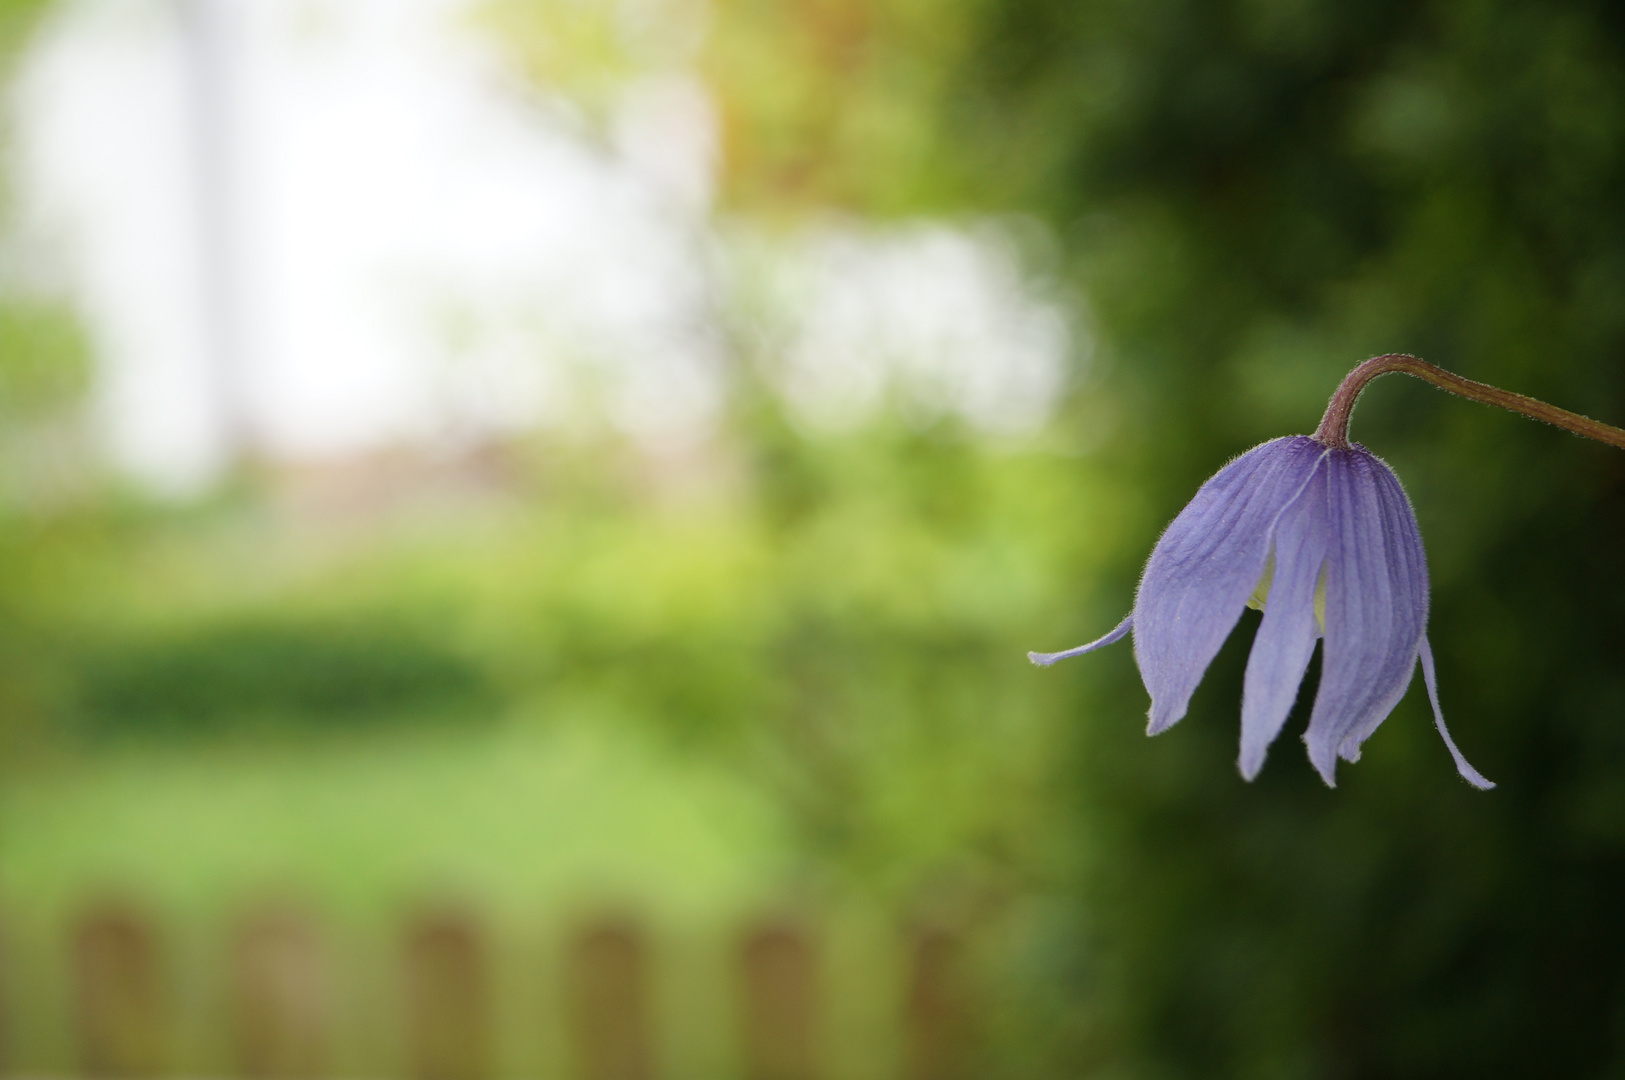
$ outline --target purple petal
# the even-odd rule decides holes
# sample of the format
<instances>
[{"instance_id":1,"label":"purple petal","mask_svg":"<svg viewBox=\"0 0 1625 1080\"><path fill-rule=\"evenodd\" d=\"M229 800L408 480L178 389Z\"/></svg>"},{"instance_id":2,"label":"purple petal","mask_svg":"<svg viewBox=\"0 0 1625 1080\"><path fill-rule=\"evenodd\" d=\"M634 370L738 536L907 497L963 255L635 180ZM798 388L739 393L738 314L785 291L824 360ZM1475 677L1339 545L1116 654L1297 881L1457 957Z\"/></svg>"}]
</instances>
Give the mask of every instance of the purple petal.
<instances>
[{"instance_id":1,"label":"purple petal","mask_svg":"<svg viewBox=\"0 0 1625 1080\"><path fill-rule=\"evenodd\" d=\"M1369 455L1376 468L1376 475L1386 534L1400 541L1390 549L1390 565L1402 578L1419 582L1417 590L1421 607L1420 624L1425 633L1429 592L1425 554L1419 530L1411 505L1398 478L1386 464L1373 455ZM1402 684L1386 707L1373 711L1346 734L1339 748L1339 755L1351 763L1359 760L1361 745L1382 723L1409 685L1415 664L1409 664Z\"/></svg>"},{"instance_id":2,"label":"purple petal","mask_svg":"<svg viewBox=\"0 0 1625 1080\"><path fill-rule=\"evenodd\" d=\"M1325 448L1305 436L1277 439L1252 449L1228 464L1207 482L1163 534L1151 554L1137 594L1133 615L1136 659L1152 701L1148 734L1157 734L1182 718L1197 684L1234 625L1263 572L1276 519L1307 482Z\"/></svg>"},{"instance_id":3,"label":"purple petal","mask_svg":"<svg viewBox=\"0 0 1625 1080\"><path fill-rule=\"evenodd\" d=\"M1327 458L1329 543L1326 566L1325 641L1321 682L1306 736L1310 759L1328 785L1335 785L1335 759L1357 760L1361 744L1387 716L1406 689L1414 671L1428 612L1428 582L1419 529L1405 493L1389 467L1359 446L1331 452Z\"/></svg>"},{"instance_id":4,"label":"purple petal","mask_svg":"<svg viewBox=\"0 0 1625 1080\"><path fill-rule=\"evenodd\" d=\"M1049 666L1060 660L1087 653L1114 643L1119 640L1129 632L1133 624L1133 614L1123 619L1115 628L1100 638L1081 646L1059 652L1049 653L1028 652L1028 657L1031 662L1040 666Z\"/></svg>"},{"instance_id":5,"label":"purple petal","mask_svg":"<svg viewBox=\"0 0 1625 1080\"><path fill-rule=\"evenodd\" d=\"M1267 748L1279 733L1294 702L1319 634L1315 611L1315 594L1327 553L1327 470L1316 468L1299 496L1282 513L1274 529L1274 570L1262 620L1249 656L1244 685L1239 766L1244 778L1253 780L1264 762Z\"/></svg>"},{"instance_id":6,"label":"purple petal","mask_svg":"<svg viewBox=\"0 0 1625 1080\"><path fill-rule=\"evenodd\" d=\"M1434 662L1429 641L1424 633L1420 645L1420 658L1426 688L1434 715L1436 727L1455 763L1460 775L1472 785L1481 790L1493 789L1496 785L1481 774L1469 764L1454 742L1445 724L1439 700Z\"/></svg>"}]
</instances>

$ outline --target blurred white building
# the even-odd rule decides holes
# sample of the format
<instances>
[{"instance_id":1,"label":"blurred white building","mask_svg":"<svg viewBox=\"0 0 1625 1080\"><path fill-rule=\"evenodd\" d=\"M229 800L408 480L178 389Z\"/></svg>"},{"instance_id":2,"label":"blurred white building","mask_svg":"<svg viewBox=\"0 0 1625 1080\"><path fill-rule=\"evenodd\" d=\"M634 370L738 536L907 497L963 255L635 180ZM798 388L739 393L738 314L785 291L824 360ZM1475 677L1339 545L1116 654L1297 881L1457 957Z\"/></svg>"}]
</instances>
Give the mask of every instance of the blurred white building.
<instances>
[{"instance_id":1,"label":"blurred white building","mask_svg":"<svg viewBox=\"0 0 1625 1080\"><path fill-rule=\"evenodd\" d=\"M566 421L587 403L639 437L662 439L704 431L725 393L718 315L736 282L726 269L739 231L711 227L715 126L704 88L679 61L629 80L607 135L592 131L569 106L521 84L455 0L65 0L34 45L12 94L22 216L12 243L41 256L84 317L100 358L99 416L111 451L125 467L170 490L197 488L242 449L275 458L327 458L406 441L477 440L493 432ZM914 408L959 411L992 428L1021 429L1043 422L1075 342L1057 306L1036 293L998 232L930 225L877 232L854 226L818 229L774 250L778 370L785 391L807 417L840 423L901 385Z\"/></svg>"}]
</instances>

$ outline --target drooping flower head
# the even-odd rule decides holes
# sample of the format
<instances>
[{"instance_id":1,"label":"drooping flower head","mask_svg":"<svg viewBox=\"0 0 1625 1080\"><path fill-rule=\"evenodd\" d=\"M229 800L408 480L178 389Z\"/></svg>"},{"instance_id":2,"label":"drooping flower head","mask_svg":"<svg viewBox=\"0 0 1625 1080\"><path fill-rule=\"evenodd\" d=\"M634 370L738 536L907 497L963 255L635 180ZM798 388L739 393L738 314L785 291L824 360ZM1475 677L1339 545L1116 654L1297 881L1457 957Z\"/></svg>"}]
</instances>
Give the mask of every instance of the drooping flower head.
<instances>
[{"instance_id":1,"label":"drooping flower head","mask_svg":"<svg viewBox=\"0 0 1625 1080\"><path fill-rule=\"evenodd\" d=\"M1240 770L1249 781L1256 775L1293 705L1317 641L1322 643L1321 679L1304 737L1311 762L1328 785L1335 785L1336 760L1358 761L1361 747L1403 697L1419 661L1437 728L1462 777L1481 790L1495 786L1466 762L1445 727L1426 627L1430 598L1425 556L1415 514L1398 479L1388 465L1346 436L1354 401L1367 381L1387 371L1405 371L1458 394L1536 417L1594 439L1625 448L1625 431L1493 387L1471 382L1403 354L1367 360L1343 381L1315 435L1279 438L1245 452L1211 478L1163 533L1148 560L1130 616L1099 640L1059 653L1028 655L1043 666L1111 644L1133 630L1136 661L1151 699L1148 734L1156 735L1181 719L1202 676L1248 605L1264 612L1247 662L1242 703Z\"/></svg>"},{"instance_id":2,"label":"drooping flower head","mask_svg":"<svg viewBox=\"0 0 1625 1080\"><path fill-rule=\"evenodd\" d=\"M1410 504L1392 469L1361 446L1333 449L1304 436L1276 439L1242 454L1209 480L1164 532L1149 558L1130 617L1104 639L1065 653L1032 656L1043 664L1114 642L1132 628L1136 659L1152 701L1148 734L1158 734L1182 718L1199 681L1247 606L1262 607L1263 614L1248 662L1243 693L1240 769L1253 779L1290 711L1318 639L1324 642L1320 684L1305 737L1311 762L1330 786L1338 757L1351 761L1405 692L1420 658L1439 730L1464 777L1479 788L1493 786L1466 762L1453 743L1438 708L1433 665L1425 634L1429 589L1421 536Z\"/></svg>"}]
</instances>

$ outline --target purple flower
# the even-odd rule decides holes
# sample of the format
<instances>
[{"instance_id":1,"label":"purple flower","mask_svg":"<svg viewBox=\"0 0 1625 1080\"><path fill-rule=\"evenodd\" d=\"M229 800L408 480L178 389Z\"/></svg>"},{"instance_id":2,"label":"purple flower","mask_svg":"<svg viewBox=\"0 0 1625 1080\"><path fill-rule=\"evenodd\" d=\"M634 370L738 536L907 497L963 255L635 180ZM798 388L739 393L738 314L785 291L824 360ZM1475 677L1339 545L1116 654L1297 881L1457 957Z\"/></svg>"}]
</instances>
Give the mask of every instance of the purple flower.
<instances>
[{"instance_id":1,"label":"purple flower","mask_svg":"<svg viewBox=\"0 0 1625 1080\"><path fill-rule=\"evenodd\" d=\"M1304 435L1268 441L1233 460L1208 481L1166 530L1150 555L1131 615L1103 638L1067 652L1028 655L1042 666L1113 643L1133 629L1136 660L1152 700L1148 734L1156 735L1183 718L1197 684L1247 605L1264 610L1245 673L1239 765L1244 778L1254 778L1293 704L1317 640L1324 641L1320 684L1305 737L1310 760L1328 785L1334 785L1337 757L1357 762L1361 746L1404 695L1419 659L1438 730L1464 779L1480 789L1493 787L1458 751L1443 721L1426 629L1429 587L1421 536L1410 504L1393 470L1363 447L1332 448Z\"/></svg>"}]
</instances>

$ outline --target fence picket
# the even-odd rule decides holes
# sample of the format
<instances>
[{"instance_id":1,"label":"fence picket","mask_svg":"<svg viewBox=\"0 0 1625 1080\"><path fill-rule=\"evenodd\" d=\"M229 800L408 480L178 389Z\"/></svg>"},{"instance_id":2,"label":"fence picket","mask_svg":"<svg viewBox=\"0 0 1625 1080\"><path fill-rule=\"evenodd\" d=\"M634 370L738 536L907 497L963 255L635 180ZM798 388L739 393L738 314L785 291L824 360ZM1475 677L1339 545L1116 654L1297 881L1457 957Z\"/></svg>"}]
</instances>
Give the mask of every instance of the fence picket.
<instances>
[{"instance_id":1,"label":"fence picket","mask_svg":"<svg viewBox=\"0 0 1625 1080\"><path fill-rule=\"evenodd\" d=\"M741 947L742 1020L743 1054L746 1080L815 1080L818 1074L816 1036L817 982L815 949L807 934L795 925L768 922L748 930Z\"/></svg>"},{"instance_id":2,"label":"fence picket","mask_svg":"<svg viewBox=\"0 0 1625 1080\"><path fill-rule=\"evenodd\" d=\"M631 920L610 917L582 927L572 944L568 963L566 1003L580 1080L651 1080L654 1074L653 1045L648 1002L649 950L643 931Z\"/></svg>"},{"instance_id":3,"label":"fence picket","mask_svg":"<svg viewBox=\"0 0 1625 1080\"><path fill-rule=\"evenodd\" d=\"M406 993L410 1075L417 1080L484 1080L489 1076L492 1017L487 960L479 926L469 915L442 910L421 916L410 928L407 936Z\"/></svg>"},{"instance_id":4,"label":"fence picket","mask_svg":"<svg viewBox=\"0 0 1625 1080\"><path fill-rule=\"evenodd\" d=\"M963 943L958 933L940 925L916 928L911 939L908 995L905 1008L906 1074L909 1080L967 1080L975 1073L975 1019L967 987L963 961Z\"/></svg>"},{"instance_id":5,"label":"fence picket","mask_svg":"<svg viewBox=\"0 0 1625 1080\"><path fill-rule=\"evenodd\" d=\"M238 926L232 954L232 1009L240 1070L245 1077L281 1080L313 1080L325 1073L325 1043L329 1021L330 999L320 939L312 920L295 911L273 907L256 912Z\"/></svg>"},{"instance_id":6,"label":"fence picket","mask_svg":"<svg viewBox=\"0 0 1625 1080\"><path fill-rule=\"evenodd\" d=\"M159 1075L166 1067L165 1013L157 933L143 912L130 905L109 902L84 914L74 933L73 956L77 1011L77 1033L81 1063L87 1075L99 1077L141 1077Z\"/></svg>"}]
</instances>

